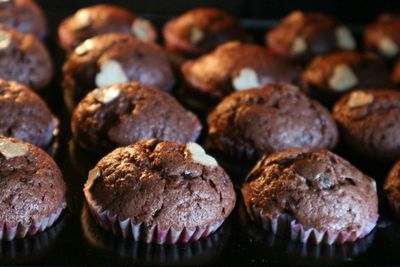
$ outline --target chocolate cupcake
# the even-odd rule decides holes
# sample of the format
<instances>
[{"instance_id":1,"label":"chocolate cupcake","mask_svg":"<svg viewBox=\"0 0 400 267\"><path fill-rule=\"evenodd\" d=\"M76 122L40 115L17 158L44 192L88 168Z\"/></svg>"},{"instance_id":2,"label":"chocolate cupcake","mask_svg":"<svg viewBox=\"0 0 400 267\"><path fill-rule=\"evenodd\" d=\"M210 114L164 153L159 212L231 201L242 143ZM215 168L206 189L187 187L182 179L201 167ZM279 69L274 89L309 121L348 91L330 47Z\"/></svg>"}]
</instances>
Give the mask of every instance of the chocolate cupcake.
<instances>
[{"instance_id":1,"label":"chocolate cupcake","mask_svg":"<svg viewBox=\"0 0 400 267\"><path fill-rule=\"evenodd\" d=\"M114 33L98 36L87 40L81 45L76 48L65 64L63 70L63 86L65 98L68 106L72 107L87 94L91 90L97 88L118 83L123 83L129 81L139 81L166 90L171 90L175 82L174 74L166 53L158 46L154 44L141 41L127 34Z\"/></svg>"},{"instance_id":2,"label":"chocolate cupcake","mask_svg":"<svg viewBox=\"0 0 400 267\"><path fill-rule=\"evenodd\" d=\"M207 155L203 149L195 143L181 144L173 142L153 139L138 142L132 145L117 149L99 161L95 167L89 173L89 178L84 187L84 191L88 206L97 222L105 229L112 229L114 233L120 233L124 237L130 236L137 240L141 240L148 243L153 242L160 244L165 243L189 242L207 236L217 230L222 223L231 212L234 207L236 198L232 183L225 172L211 156Z\"/></svg>"},{"instance_id":3,"label":"chocolate cupcake","mask_svg":"<svg viewBox=\"0 0 400 267\"><path fill-rule=\"evenodd\" d=\"M328 15L323 13L294 11L286 17L274 28L266 33L265 39L268 46L275 52L290 59L298 62L305 63L311 59L316 55L323 54L343 50L354 50L356 47L356 42L349 29L336 19Z\"/></svg>"},{"instance_id":4,"label":"chocolate cupcake","mask_svg":"<svg viewBox=\"0 0 400 267\"><path fill-rule=\"evenodd\" d=\"M2 0L0 3L0 23L14 28L18 31L22 33L35 35L38 39L43 40L47 33L47 23L45 17L41 8L37 5L35 1L31 0Z\"/></svg>"},{"instance_id":5,"label":"chocolate cupcake","mask_svg":"<svg viewBox=\"0 0 400 267\"><path fill-rule=\"evenodd\" d=\"M245 44L238 42L231 42L224 45L220 46L214 51L195 60L188 61L182 66L182 70L185 80L185 84L183 90L193 97L202 97L205 103L213 103L213 104L232 92L239 91L256 87L260 87L266 84L275 83L290 83L294 84L298 83L300 72L300 68L275 55L263 47L253 44Z\"/></svg>"},{"instance_id":6,"label":"chocolate cupcake","mask_svg":"<svg viewBox=\"0 0 400 267\"><path fill-rule=\"evenodd\" d=\"M81 146L90 151L99 152L109 151L119 146L125 146L146 139L156 138L184 143L196 140L199 136L202 128L198 118L192 113L186 110L168 93L156 88L135 82L130 82L101 88L90 92L79 104L73 113L71 125L73 134L75 138Z\"/></svg>"},{"instance_id":7,"label":"chocolate cupcake","mask_svg":"<svg viewBox=\"0 0 400 267\"><path fill-rule=\"evenodd\" d=\"M364 45L366 50L373 52L388 60L392 60L398 57L400 50L400 16L397 14L384 14L379 16L376 21L366 27L364 34Z\"/></svg>"},{"instance_id":8,"label":"chocolate cupcake","mask_svg":"<svg viewBox=\"0 0 400 267\"><path fill-rule=\"evenodd\" d=\"M400 218L400 161L396 161L398 162L393 166L388 175L384 184L384 190L386 194L387 199L392 210L397 218Z\"/></svg>"},{"instance_id":9,"label":"chocolate cupcake","mask_svg":"<svg viewBox=\"0 0 400 267\"><path fill-rule=\"evenodd\" d=\"M59 27L58 33L61 46L66 50L70 51L79 45L84 41L95 36L110 33L123 33L132 35L144 41L154 42L157 37L157 33L151 22L142 18L139 18L129 11L123 8L117 6L106 4L100 4L80 9L71 16L63 20Z\"/></svg>"},{"instance_id":10,"label":"chocolate cupcake","mask_svg":"<svg viewBox=\"0 0 400 267\"><path fill-rule=\"evenodd\" d=\"M15 238L22 238L28 235L33 235L44 230L52 225L58 218L66 205L65 200L66 186L62 178L61 172L56 164L50 156L40 149L33 145L11 138L0 136L0 166L2 181L0 187L0 240L11 240Z\"/></svg>"},{"instance_id":11,"label":"chocolate cupcake","mask_svg":"<svg viewBox=\"0 0 400 267\"><path fill-rule=\"evenodd\" d=\"M26 85L34 90L38 90L42 89L50 83L53 73L53 65L49 53L42 43L32 34L23 34L5 25L0 24L0 78L17 81Z\"/></svg>"},{"instance_id":12,"label":"chocolate cupcake","mask_svg":"<svg viewBox=\"0 0 400 267\"><path fill-rule=\"evenodd\" d=\"M0 79L0 135L12 137L28 142L47 150L52 146L58 133L58 119L54 116L53 116L46 103L35 93L23 85L15 82L3 80Z\"/></svg>"},{"instance_id":13,"label":"chocolate cupcake","mask_svg":"<svg viewBox=\"0 0 400 267\"><path fill-rule=\"evenodd\" d=\"M378 217L378 200L375 181L358 170L347 161L328 151L324 150L314 151L302 148L283 151L261 159L247 177L242 187L242 192L246 209L252 220L258 222L267 230L275 233L288 233L293 240L298 240L304 243L323 243L327 244L353 242L366 236L372 231L376 224Z\"/></svg>"},{"instance_id":14,"label":"chocolate cupcake","mask_svg":"<svg viewBox=\"0 0 400 267\"><path fill-rule=\"evenodd\" d=\"M218 46L224 43L235 40L240 41L249 41L250 37L246 34L239 24L238 20L222 10L214 8L196 8L186 12L178 17L173 19L166 23L163 30L163 34L167 48L172 51L187 57L195 57L209 52Z\"/></svg>"},{"instance_id":15,"label":"chocolate cupcake","mask_svg":"<svg viewBox=\"0 0 400 267\"><path fill-rule=\"evenodd\" d=\"M208 140L212 148L222 152L228 156L243 159L256 160L263 155L291 148L298 147L324 148L331 149L336 145L338 137L336 125L328 110L317 102L308 98L296 87L288 85L268 85L260 89L253 89L234 93L224 99L210 114L208 118L209 133Z\"/></svg>"},{"instance_id":16,"label":"chocolate cupcake","mask_svg":"<svg viewBox=\"0 0 400 267\"><path fill-rule=\"evenodd\" d=\"M349 148L360 156L366 158L382 161L393 161L400 158L400 141L398 137L400 132L400 92L393 90L357 90L342 97L335 105L333 111L333 115L338 124L344 140Z\"/></svg>"},{"instance_id":17,"label":"chocolate cupcake","mask_svg":"<svg viewBox=\"0 0 400 267\"><path fill-rule=\"evenodd\" d=\"M337 52L327 55L316 57L305 70L302 77L305 90L309 92L311 96L315 97L327 105L331 105L343 94L356 88L363 88L367 89L378 88L391 87L390 74L383 61L371 54L364 54L357 52Z\"/></svg>"}]
</instances>

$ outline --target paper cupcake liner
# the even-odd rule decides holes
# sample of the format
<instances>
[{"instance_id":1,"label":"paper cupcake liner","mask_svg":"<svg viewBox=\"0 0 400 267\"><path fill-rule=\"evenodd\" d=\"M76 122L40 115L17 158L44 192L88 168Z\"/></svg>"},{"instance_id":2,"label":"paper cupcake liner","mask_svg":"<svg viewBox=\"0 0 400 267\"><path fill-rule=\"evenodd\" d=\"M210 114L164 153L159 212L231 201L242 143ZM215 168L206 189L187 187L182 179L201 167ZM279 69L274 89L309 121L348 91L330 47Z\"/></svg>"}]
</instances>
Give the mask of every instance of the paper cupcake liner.
<instances>
[{"instance_id":1,"label":"paper cupcake liner","mask_svg":"<svg viewBox=\"0 0 400 267\"><path fill-rule=\"evenodd\" d=\"M16 238L23 238L27 236L31 236L43 231L52 226L54 223L60 216L63 210L67 206L64 201L61 206L53 213L48 216L42 217L36 221L31 224L23 224L19 223L15 226L11 225L8 225L4 222L0 224L0 240L5 240L10 241Z\"/></svg>"},{"instance_id":2,"label":"paper cupcake liner","mask_svg":"<svg viewBox=\"0 0 400 267\"><path fill-rule=\"evenodd\" d=\"M204 238L215 232L222 224L223 220L211 225L201 227L177 229L170 227L167 229L163 229L157 225L146 226L142 223L135 223L130 218L122 220L117 215L95 203L87 189L88 188L84 188L84 192L89 209L95 220L101 227L107 230L111 230L115 234L119 234L126 238L131 237L137 241L143 241L147 243L153 243L162 244L166 243L170 244L181 243L186 243Z\"/></svg>"},{"instance_id":3,"label":"paper cupcake liner","mask_svg":"<svg viewBox=\"0 0 400 267\"><path fill-rule=\"evenodd\" d=\"M356 231L342 231L338 232L326 230L318 230L314 228L307 228L298 222L288 214L282 214L275 217L270 217L263 215L261 209L252 206L248 212L254 216L250 216L253 220L262 225L265 230L271 231L275 234L280 234L289 233L292 241L299 241L303 243L322 244L332 245L333 244L343 244L347 242L353 242L366 236L373 230L376 225L379 215L377 214L367 223L363 227Z\"/></svg>"}]
</instances>

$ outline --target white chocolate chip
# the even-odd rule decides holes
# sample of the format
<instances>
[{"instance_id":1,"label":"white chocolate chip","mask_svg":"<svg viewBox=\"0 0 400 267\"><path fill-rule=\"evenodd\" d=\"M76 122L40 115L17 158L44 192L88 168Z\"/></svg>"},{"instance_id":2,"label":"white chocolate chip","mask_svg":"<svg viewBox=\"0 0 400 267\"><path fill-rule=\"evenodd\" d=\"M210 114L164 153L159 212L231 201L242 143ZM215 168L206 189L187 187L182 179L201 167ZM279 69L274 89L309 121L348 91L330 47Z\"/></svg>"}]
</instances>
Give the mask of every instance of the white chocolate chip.
<instances>
[{"instance_id":1,"label":"white chocolate chip","mask_svg":"<svg viewBox=\"0 0 400 267\"><path fill-rule=\"evenodd\" d=\"M293 41L291 49L291 53L292 55L296 55L301 54L307 50L307 44L303 37L298 37Z\"/></svg>"},{"instance_id":2,"label":"white chocolate chip","mask_svg":"<svg viewBox=\"0 0 400 267\"><path fill-rule=\"evenodd\" d=\"M0 31L0 50L2 50L8 48L11 43L12 38L9 32L1 30Z\"/></svg>"},{"instance_id":3,"label":"white chocolate chip","mask_svg":"<svg viewBox=\"0 0 400 267\"><path fill-rule=\"evenodd\" d=\"M149 41L151 40L151 36L149 34L150 31L152 31L152 27L151 23L147 20L142 18L136 18L133 23L131 29L134 35L139 39L145 41Z\"/></svg>"},{"instance_id":4,"label":"white chocolate chip","mask_svg":"<svg viewBox=\"0 0 400 267\"><path fill-rule=\"evenodd\" d=\"M202 29L196 26L194 26L191 30L190 36L190 40L192 44L196 44L201 41L204 37L204 33L203 33Z\"/></svg>"},{"instance_id":5,"label":"white chocolate chip","mask_svg":"<svg viewBox=\"0 0 400 267\"><path fill-rule=\"evenodd\" d=\"M100 68L100 72L96 75L95 79L95 83L97 87L102 87L119 83L123 83L128 81L128 79L121 65L118 61L114 60L109 60L101 65Z\"/></svg>"},{"instance_id":6,"label":"white chocolate chip","mask_svg":"<svg viewBox=\"0 0 400 267\"><path fill-rule=\"evenodd\" d=\"M336 36L336 40L339 47L346 50L353 50L356 48L356 44L355 39L354 39L352 34L348 28L343 26L339 26L341 27L337 27L335 32Z\"/></svg>"},{"instance_id":7,"label":"white chocolate chip","mask_svg":"<svg viewBox=\"0 0 400 267\"><path fill-rule=\"evenodd\" d=\"M371 183L371 186L375 193L376 191L377 193L377 186L375 181L374 179Z\"/></svg>"},{"instance_id":8,"label":"white chocolate chip","mask_svg":"<svg viewBox=\"0 0 400 267\"><path fill-rule=\"evenodd\" d=\"M74 17L75 22L74 24L75 26L75 30L78 30L89 26L91 22L91 15L90 11L89 11L85 9L78 11Z\"/></svg>"},{"instance_id":9,"label":"white chocolate chip","mask_svg":"<svg viewBox=\"0 0 400 267\"><path fill-rule=\"evenodd\" d=\"M88 179L85 185L85 187L90 188L91 188L94 182L101 174L100 170L99 169L95 167L96 168L91 169L88 174Z\"/></svg>"},{"instance_id":10,"label":"white chocolate chip","mask_svg":"<svg viewBox=\"0 0 400 267\"><path fill-rule=\"evenodd\" d=\"M359 107L372 103L374 99L374 96L371 94L361 91L355 91L353 92L352 92L347 103L350 108L355 108Z\"/></svg>"},{"instance_id":11,"label":"white chocolate chip","mask_svg":"<svg viewBox=\"0 0 400 267\"><path fill-rule=\"evenodd\" d=\"M104 104L110 103L112 101L120 95L120 91L118 88L114 87L105 87L107 88L103 88L95 89L92 93L93 97L98 101Z\"/></svg>"},{"instance_id":12,"label":"white chocolate chip","mask_svg":"<svg viewBox=\"0 0 400 267\"><path fill-rule=\"evenodd\" d=\"M261 85L258 78L257 74L253 69L249 68L244 68L240 70L239 75L235 77L232 81L232 84L235 90L240 91L240 90L244 90L252 88L260 87Z\"/></svg>"},{"instance_id":13,"label":"white chocolate chip","mask_svg":"<svg viewBox=\"0 0 400 267\"><path fill-rule=\"evenodd\" d=\"M0 153L7 159L13 158L15 157L24 156L28 151L28 145L24 143L16 143L6 140L1 140L0 143Z\"/></svg>"},{"instance_id":14,"label":"white chocolate chip","mask_svg":"<svg viewBox=\"0 0 400 267\"><path fill-rule=\"evenodd\" d=\"M74 52L78 55L81 56L86 54L95 47L94 46L93 40L90 39L83 42L83 43L76 48Z\"/></svg>"},{"instance_id":15,"label":"white chocolate chip","mask_svg":"<svg viewBox=\"0 0 400 267\"><path fill-rule=\"evenodd\" d=\"M200 164L211 167L215 167L219 165L218 164L216 160L205 152L205 151L201 146L196 143L191 142L186 144L186 149L190 154L191 155L186 154L187 158L188 157L190 156L193 161Z\"/></svg>"},{"instance_id":16,"label":"white chocolate chip","mask_svg":"<svg viewBox=\"0 0 400 267\"><path fill-rule=\"evenodd\" d=\"M378 48L379 50L384 56L389 57L393 57L399 52L399 48L395 42L391 39L387 37L384 37L380 39L378 43Z\"/></svg>"},{"instance_id":17,"label":"white chocolate chip","mask_svg":"<svg viewBox=\"0 0 400 267\"><path fill-rule=\"evenodd\" d=\"M354 86L358 83L358 80L356 76L350 67L344 64L339 64L334 68L333 73L328 82L330 87L335 91L344 91Z\"/></svg>"}]
</instances>

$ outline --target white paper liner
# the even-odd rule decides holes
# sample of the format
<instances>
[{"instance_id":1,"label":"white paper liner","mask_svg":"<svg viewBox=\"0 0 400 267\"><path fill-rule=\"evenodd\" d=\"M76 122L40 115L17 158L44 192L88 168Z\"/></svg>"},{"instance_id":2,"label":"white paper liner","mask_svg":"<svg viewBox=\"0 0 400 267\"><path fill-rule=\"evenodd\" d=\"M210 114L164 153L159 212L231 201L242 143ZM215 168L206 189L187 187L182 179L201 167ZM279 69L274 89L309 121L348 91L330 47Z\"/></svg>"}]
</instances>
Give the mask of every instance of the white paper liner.
<instances>
[{"instance_id":1,"label":"white paper liner","mask_svg":"<svg viewBox=\"0 0 400 267\"><path fill-rule=\"evenodd\" d=\"M53 213L46 217L42 217L38 220L33 222L33 224L26 224L26 225L19 223L15 226L9 225L6 223L0 223L0 240L5 240L10 241L16 238L23 238L28 235L31 236L43 231L52 226L54 223L60 216L62 212L66 206L66 202L63 202L59 208Z\"/></svg>"}]
</instances>

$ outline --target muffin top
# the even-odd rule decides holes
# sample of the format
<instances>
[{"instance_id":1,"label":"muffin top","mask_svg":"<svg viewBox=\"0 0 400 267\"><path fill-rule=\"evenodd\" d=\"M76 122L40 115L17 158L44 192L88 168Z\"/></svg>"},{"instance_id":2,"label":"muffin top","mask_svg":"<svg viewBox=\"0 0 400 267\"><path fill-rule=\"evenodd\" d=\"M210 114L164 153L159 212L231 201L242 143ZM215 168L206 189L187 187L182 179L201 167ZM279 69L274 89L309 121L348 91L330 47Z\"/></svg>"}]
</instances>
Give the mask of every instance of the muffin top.
<instances>
[{"instance_id":1,"label":"muffin top","mask_svg":"<svg viewBox=\"0 0 400 267\"><path fill-rule=\"evenodd\" d=\"M106 4L100 4L80 9L71 16L63 20L59 28L59 36L60 42L64 49L68 50L72 50L86 40L95 36L110 33L121 33L130 34L144 41L149 41L154 42L157 36L156 31L153 26L149 21L142 18L138 18L131 12L123 8L117 6Z\"/></svg>"},{"instance_id":2,"label":"muffin top","mask_svg":"<svg viewBox=\"0 0 400 267\"><path fill-rule=\"evenodd\" d=\"M364 54L357 52L337 52L322 56L316 57L305 70L303 74L303 80L305 85L311 90L317 90L327 93L339 95L355 88L367 88L390 87L391 83L389 73L383 61L371 54Z\"/></svg>"},{"instance_id":3,"label":"muffin top","mask_svg":"<svg viewBox=\"0 0 400 267\"><path fill-rule=\"evenodd\" d=\"M0 77L9 80L15 80L28 86L35 90L39 90L48 85L53 75L53 65L49 53L41 42L32 34L23 34L5 25L0 24Z\"/></svg>"},{"instance_id":4,"label":"muffin top","mask_svg":"<svg viewBox=\"0 0 400 267\"><path fill-rule=\"evenodd\" d=\"M225 98L208 117L209 137L213 147L224 152L232 151L237 155L245 154L249 159L256 159L263 155L295 147L332 148L336 145L338 137L336 125L328 110L317 102L310 99L293 86L287 85L268 85L260 89L253 89L234 93Z\"/></svg>"},{"instance_id":5,"label":"muffin top","mask_svg":"<svg viewBox=\"0 0 400 267\"><path fill-rule=\"evenodd\" d=\"M12 81L8 81L0 79L0 135L9 136L28 142L45 149L51 142L54 137L54 133L57 129L58 121L52 114L45 102L35 93L23 85Z\"/></svg>"},{"instance_id":6,"label":"muffin top","mask_svg":"<svg viewBox=\"0 0 400 267\"><path fill-rule=\"evenodd\" d=\"M356 47L356 42L348 28L343 25L333 17L323 13L294 11L282 20L277 27L266 33L266 43L272 50L282 55L297 61L306 62L318 54L323 54L340 50L354 50Z\"/></svg>"},{"instance_id":7,"label":"muffin top","mask_svg":"<svg viewBox=\"0 0 400 267\"><path fill-rule=\"evenodd\" d=\"M157 138L184 143L191 141L195 141L199 136L202 128L198 118L192 113L184 109L171 95L159 89L135 82L131 82L106 87L92 91L80 102L73 114L72 119L72 130L79 143L90 151L108 151L118 146L125 146L140 140L146 139Z\"/></svg>"},{"instance_id":8,"label":"muffin top","mask_svg":"<svg viewBox=\"0 0 400 267\"><path fill-rule=\"evenodd\" d=\"M198 56L208 52L220 45L227 42L235 40L242 41L249 41L249 37L240 26L238 20L222 10L214 8L195 8L185 13L178 17L173 19L166 23L163 30L163 34L166 42L166 46L171 50L182 54L186 56Z\"/></svg>"},{"instance_id":9,"label":"muffin top","mask_svg":"<svg viewBox=\"0 0 400 267\"><path fill-rule=\"evenodd\" d=\"M381 56L385 58L390 59L396 58L399 54L400 50L400 16L397 14L383 14L378 17L376 21L366 27L364 34L364 44L366 49L377 53Z\"/></svg>"},{"instance_id":10,"label":"muffin top","mask_svg":"<svg viewBox=\"0 0 400 267\"><path fill-rule=\"evenodd\" d=\"M82 45L78 46L70 56L63 68L64 78L64 88L67 90L73 90L81 93L82 97L92 89L123 82L132 81L138 81L167 90L171 89L175 82L172 68L165 52L158 46L154 44L141 41L129 35L117 33L103 35L94 37L85 41Z\"/></svg>"},{"instance_id":11,"label":"muffin top","mask_svg":"<svg viewBox=\"0 0 400 267\"><path fill-rule=\"evenodd\" d=\"M344 231L357 231L375 219L377 215L378 203L375 181L362 173L344 159L326 150L313 151L303 148L289 150L264 157L254 168L247 177L243 185L242 190L245 203L249 210L256 209L269 218L275 218L282 214L287 214L305 227L337 232Z\"/></svg>"},{"instance_id":12,"label":"muffin top","mask_svg":"<svg viewBox=\"0 0 400 267\"><path fill-rule=\"evenodd\" d=\"M342 97L335 105L333 111L333 115L341 129L344 138L348 145L361 155L382 160L397 160L400 156L400 141L398 137L400 133L400 92L393 90L382 90L357 90Z\"/></svg>"},{"instance_id":13,"label":"muffin top","mask_svg":"<svg viewBox=\"0 0 400 267\"><path fill-rule=\"evenodd\" d=\"M5 223L10 226L15 226L19 223L26 225L36 222L43 217L47 217L54 213L65 204L65 200L66 186L63 180L61 172L53 159L42 150L33 145L11 138L0 136L0 175L1 179L0 188L0 221Z\"/></svg>"},{"instance_id":14,"label":"muffin top","mask_svg":"<svg viewBox=\"0 0 400 267\"><path fill-rule=\"evenodd\" d=\"M116 149L98 162L94 169L89 172L89 178L85 186L86 197L93 200L96 204L109 211L113 214L117 214L119 220L130 218L135 223L143 222L145 226L157 225L162 229L166 230L172 227L178 230L184 228L205 227L222 221L229 215L234 207L236 198L233 186L228 176L212 157L206 154L200 146L194 143L180 144L174 142L151 139L151 140L141 141L129 146Z\"/></svg>"},{"instance_id":15,"label":"muffin top","mask_svg":"<svg viewBox=\"0 0 400 267\"><path fill-rule=\"evenodd\" d=\"M234 91L238 91L262 86L268 83L297 83L300 75L300 68L273 54L264 47L253 44L245 44L238 42L231 42L220 46L214 51L195 60L187 61L182 67L182 71L187 85L200 92L215 98L220 99Z\"/></svg>"},{"instance_id":16,"label":"muffin top","mask_svg":"<svg viewBox=\"0 0 400 267\"><path fill-rule=\"evenodd\" d=\"M398 161L391 169L387 178L384 185L384 190L388 199L391 204L395 205L399 203L400 203L400 161Z\"/></svg>"},{"instance_id":17,"label":"muffin top","mask_svg":"<svg viewBox=\"0 0 400 267\"><path fill-rule=\"evenodd\" d=\"M44 39L47 33L47 23L43 12L34 0L2 0L0 3L0 23L4 24L17 29L19 32L27 34L28 33L34 34L38 39Z\"/></svg>"}]
</instances>

